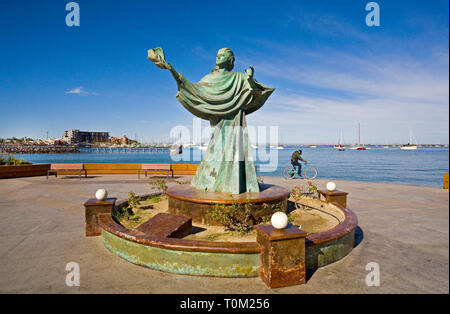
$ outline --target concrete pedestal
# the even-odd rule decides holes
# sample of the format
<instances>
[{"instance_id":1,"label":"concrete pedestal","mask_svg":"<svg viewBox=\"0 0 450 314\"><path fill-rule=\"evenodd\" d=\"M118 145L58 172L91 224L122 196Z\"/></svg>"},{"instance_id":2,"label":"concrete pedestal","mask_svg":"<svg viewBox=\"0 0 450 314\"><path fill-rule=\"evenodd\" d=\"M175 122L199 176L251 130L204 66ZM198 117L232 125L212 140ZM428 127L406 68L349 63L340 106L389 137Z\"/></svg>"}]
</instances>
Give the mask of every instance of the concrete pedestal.
<instances>
[{"instance_id":1,"label":"concrete pedestal","mask_svg":"<svg viewBox=\"0 0 450 314\"><path fill-rule=\"evenodd\" d=\"M92 198L84 203L85 209L85 220L86 224L85 231L86 236L97 236L101 235L101 229L98 224L97 219L98 215L106 213L112 213L116 200L116 198L108 198L102 201Z\"/></svg>"},{"instance_id":2,"label":"concrete pedestal","mask_svg":"<svg viewBox=\"0 0 450 314\"><path fill-rule=\"evenodd\" d=\"M326 203L337 203L345 207L347 207L347 197L348 193L346 192L341 191L337 190L333 191L323 190L318 190L319 200L321 196L324 196Z\"/></svg>"},{"instance_id":3,"label":"concrete pedestal","mask_svg":"<svg viewBox=\"0 0 450 314\"><path fill-rule=\"evenodd\" d=\"M261 262L260 269L260 277L267 286L271 288L276 288L304 284L306 283L305 274L306 267L305 248L305 240L307 233L297 227L290 225L285 229L280 230L276 229L271 225L258 225L254 228L257 230L257 242L262 249L260 257Z\"/></svg>"}]
</instances>

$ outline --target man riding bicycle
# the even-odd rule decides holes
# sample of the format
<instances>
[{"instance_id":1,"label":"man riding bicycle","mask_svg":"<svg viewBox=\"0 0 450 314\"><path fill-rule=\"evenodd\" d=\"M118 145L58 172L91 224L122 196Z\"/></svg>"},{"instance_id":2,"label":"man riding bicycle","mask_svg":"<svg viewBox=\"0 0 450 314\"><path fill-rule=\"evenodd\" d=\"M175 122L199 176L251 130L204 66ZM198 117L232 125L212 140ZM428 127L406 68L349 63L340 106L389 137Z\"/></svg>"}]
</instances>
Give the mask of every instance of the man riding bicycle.
<instances>
[{"instance_id":1,"label":"man riding bicycle","mask_svg":"<svg viewBox=\"0 0 450 314\"><path fill-rule=\"evenodd\" d=\"M301 156L302 152L302 150L296 150L298 151L294 151L291 157L291 163L293 167L298 166L298 168L297 172L300 177L302 176L301 174L302 166L300 162L299 164L299 160L306 163L308 161L304 160Z\"/></svg>"}]
</instances>

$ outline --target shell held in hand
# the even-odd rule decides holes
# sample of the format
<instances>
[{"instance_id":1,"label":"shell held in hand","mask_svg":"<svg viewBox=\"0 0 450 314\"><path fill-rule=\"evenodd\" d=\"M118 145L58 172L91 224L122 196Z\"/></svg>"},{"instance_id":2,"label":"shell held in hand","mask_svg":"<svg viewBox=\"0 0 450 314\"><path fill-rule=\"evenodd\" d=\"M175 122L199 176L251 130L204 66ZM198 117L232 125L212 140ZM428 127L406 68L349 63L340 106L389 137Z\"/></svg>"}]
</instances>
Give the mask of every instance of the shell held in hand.
<instances>
[{"instance_id":1,"label":"shell held in hand","mask_svg":"<svg viewBox=\"0 0 450 314\"><path fill-rule=\"evenodd\" d=\"M162 48L158 47L157 48L153 48L148 50L148 59L153 62L154 62L156 66L157 66L161 69L165 69L166 68L165 65L166 64L164 52Z\"/></svg>"}]
</instances>

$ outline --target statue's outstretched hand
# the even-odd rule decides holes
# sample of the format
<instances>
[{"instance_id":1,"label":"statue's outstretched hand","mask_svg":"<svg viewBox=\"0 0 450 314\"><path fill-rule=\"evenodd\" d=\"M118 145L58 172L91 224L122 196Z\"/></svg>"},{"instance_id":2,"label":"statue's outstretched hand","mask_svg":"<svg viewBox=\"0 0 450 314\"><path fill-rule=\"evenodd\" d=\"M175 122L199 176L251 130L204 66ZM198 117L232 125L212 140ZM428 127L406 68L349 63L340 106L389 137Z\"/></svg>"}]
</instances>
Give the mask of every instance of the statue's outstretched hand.
<instances>
[{"instance_id":1,"label":"statue's outstretched hand","mask_svg":"<svg viewBox=\"0 0 450 314\"><path fill-rule=\"evenodd\" d=\"M170 69L170 65L165 61L165 57L164 52L161 47L156 47L158 48L155 48L148 50L148 59L153 62L155 63L155 65L162 69Z\"/></svg>"},{"instance_id":2,"label":"statue's outstretched hand","mask_svg":"<svg viewBox=\"0 0 450 314\"><path fill-rule=\"evenodd\" d=\"M250 77L253 77L254 73L254 68L251 66L248 67L250 68L245 70L246 74Z\"/></svg>"},{"instance_id":3,"label":"statue's outstretched hand","mask_svg":"<svg viewBox=\"0 0 450 314\"><path fill-rule=\"evenodd\" d=\"M159 47L148 50L148 59L153 62L154 62L157 67L161 69L165 69L169 70L178 84L182 84L182 76L180 73L176 72L172 65L167 62L166 63L164 52L161 47Z\"/></svg>"}]
</instances>

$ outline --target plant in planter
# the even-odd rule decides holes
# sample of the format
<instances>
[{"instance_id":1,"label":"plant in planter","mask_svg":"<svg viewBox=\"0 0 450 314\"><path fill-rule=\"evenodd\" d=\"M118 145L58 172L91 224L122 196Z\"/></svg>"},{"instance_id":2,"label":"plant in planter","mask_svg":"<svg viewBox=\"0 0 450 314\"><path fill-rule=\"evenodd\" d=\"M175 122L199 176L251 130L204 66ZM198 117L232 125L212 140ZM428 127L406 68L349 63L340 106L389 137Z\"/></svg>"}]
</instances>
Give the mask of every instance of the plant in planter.
<instances>
[{"instance_id":1,"label":"plant in planter","mask_svg":"<svg viewBox=\"0 0 450 314\"><path fill-rule=\"evenodd\" d=\"M14 156L9 156L5 158L1 157L0 158L0 165L25 165L32 164L31 162L24 160L22 159L24 158L18 159Z\"/></svg>"},{"instance_id":2,"label":"plant in planter","mask_svg":"<svg viewBox=\"0 0 450 314\"><path fill-rule=\"evenodd\" d=\"M274 203L270 204L264 203L263 206L263 208L270 208L272 212L271 214L261 217L261 219L260 223L270 223L272 215L277 212L283 211L282 210L281 203ZM294 221L294 217L291 217L289 214L288 216L288 220L289 222L293 222Z\"/></svg>"},{"instance_id":3,"label":"plant in planter","mask_svg":"<svg viewBox=\"0 0 450 314\"><path fill-rule=\"evenodd\" d=\"M307 197L313 198L317 198L318 197L317 186L312 183L312 181L308 181L307 183L307 187L305 189L299 186L297 186L292 190L290 195L294 202L297 209L302 208L304 207L300 204L301 199Z\"/></svg>"},{"instance_id":4,"label":"plant in planter","mask_svg":"<svg viewBox=\"0 0 450 314\"><path fill-rule=\"evenodd\" d=\"M225 226L225 229L229 231L236 231L242 234L245 234L249 232L253 229L253 217L250 210L249 204L240 204L233 201L231 205L216 204L216 206L206 212L206 219L218 222Z\"/></svg>"},{"instance_id":5,"label":"plant in planter","mask_svg":"<svg viewBox=\"0 0 450 314\"><path fill-rule=\"evenodd\" d=\"M271 212L261 217L254 217L251 210L252 203L241 204L233 201L231 205L227 205L217 204L214 208L207 210L205 218L208 220L218 222L225 226L225 229L229 231L235 231L243 235L253 230L253 226L257 224L270 222L272 214L283 210L281 202L273 203L265 203L261 206ZM291 217L289 221L294 221Z\"/></svg>"},{"instance_id":6,"label":"plant in planter","mask_svg":"<svg viewBox=\"0 0 450 314\"><path fill-rule=\"evenodd\" d=\"M134 192L129 192L129 196L128 201L126 206L122 206L112 212L112 216L116 221L120 221L122 219L132 220L139 219L139 217L132 218L135 214L133 210L133 208L135 208L140 205L140 198L136 196Z\"/></svg>"},{"instance_id":7,"label":"plant in planter","mask_svg":"<svg viewBox=\"0 0 450 314\"><path fill-rule=\"evenodd\" d=\"M295 206L297 209L301 208L300 201L304 196L305 198L305 194L303 191L302 187L298 186L296 186L291 192L290 197L294 200Z\"/></svg>"},{"instance_id":8,"label":"plant in planter","mask_svg":"<svg viewBox=\"0 0 450 314\"><path fill-rule=\"evenodd\" d=\"M166 194L168 188L166 180L155 180L157 181L153 181L149 182L149 184L155 187L161 191L163 193L161 194Z\"/></svg>"},{"instance_id":9,"label":"plant in planter","mask_svg":"<svg viewBox=\"0 0 450 314\"><path fill-rule=\"evenodd\" d=\"M317 193L318 189L317 186L312 183L312 181L309 181L307 182L308 186L308 191L309 195L313 197L313 198L318 197L318 191Z\"/></svg>"}]
</instances>

